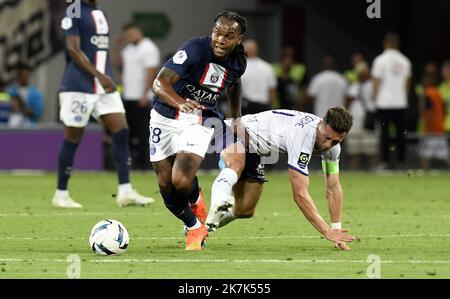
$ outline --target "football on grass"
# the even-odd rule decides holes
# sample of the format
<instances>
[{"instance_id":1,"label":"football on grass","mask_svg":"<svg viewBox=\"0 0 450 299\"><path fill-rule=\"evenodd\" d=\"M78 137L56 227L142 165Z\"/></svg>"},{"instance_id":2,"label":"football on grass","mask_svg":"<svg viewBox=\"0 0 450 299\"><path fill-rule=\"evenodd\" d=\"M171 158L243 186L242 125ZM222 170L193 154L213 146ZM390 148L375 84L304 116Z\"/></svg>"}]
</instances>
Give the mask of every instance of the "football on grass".
<instances>
[{"instance_id":1,"label":"football on grass","mask_svg":"<svg viewBox=\"0 0 450 299\"><path fill-rule=\"evenodd\" d=\"M111 219L107 219L101 221L94 225L92 229L90 234L89 239L90 246L95 253L99 255L119 255L125 253L127 249L129 241L129 236L127 231L124 225L120 222L116 220Z\"/></svg>"}]
</instances>

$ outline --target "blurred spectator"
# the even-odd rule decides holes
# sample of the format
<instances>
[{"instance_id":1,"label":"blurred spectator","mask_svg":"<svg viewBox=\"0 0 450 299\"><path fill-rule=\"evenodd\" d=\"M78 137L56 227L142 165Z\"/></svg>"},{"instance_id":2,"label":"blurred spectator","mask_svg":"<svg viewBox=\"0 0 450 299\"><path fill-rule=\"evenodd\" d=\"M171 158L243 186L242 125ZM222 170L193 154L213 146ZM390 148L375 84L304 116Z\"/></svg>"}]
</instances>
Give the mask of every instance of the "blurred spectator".
<instances>
[{"instance_id":1,"label":"blurred spectator","mask_svg":"<svg viewBox=\"0 0 450 299\"><path fill-rule=\"evenodd\" d=\"M445 105L442 97L438 89L436 77L429 74L425 74L422 80L422 84L424 89L424 97L420 105L421 114L424 121L424 127L423 134L420 140L419 147L419 154L421 158L421 165L424 170L428 170L430 166L430 160L433 159L443 160L450 166L448 142L444 127L445 117Z\"/></svg>"},{"instance_id":2,"label":"blurred spectator","mask_svg":"<svg viewBox=\"0 0 450 299\"><path fill-rule=\"evenodd\" d=\"M14 106L20 110L17 112L16 116L18 116L20 111L23 116L22 125L32 124L36 124L41 117L43 113L44 105L44 101L42 93L33 85L29 82L32 74L32 68L26 65L22 65L18 67L16 83L8 89L8 92L11 96L19 99L18 103ZM18 126L18 119L16 119L16 126Z\"/></svg>"},{"instance_id":3,"label":"blurred spectator","mask_svg":"<svg viewBox=\"0 0 450 299\"><path fill-rule=\"evenodd\" d=\"M6 92L5 88L5 84L0 78L0 124L3 125L8 125L9 119L12 112L12 98L10 94Z\"/></svg>"},{"instance_id":4,"label":"blurred spectator","mask_svg":"<svg viewBox=\"0 0 450 299\"><path fill-rule=\"evenodd\" d=\"M439 87L439 90L444 101L446 108L445 129L448 134L450 131L450 60L446 60L443 64L441 69L442 81L442 82Z\"/></svg>"},{"instance_id":5,"label":"blurred spectator","mask_svg":"<svg viewBox=\"0 0 450 299\"><path fill-rule=\"evenodd\" d=\"M258 45L255 40L250 39L242 43L247 54L247 66L245 71L241 78L242 82L242 97L243 101L242 106L242 114L253 114L272 109L276 99L276 91L277 83L273 68L269 63L258 57Z\"/></svg>"},{"instance_id":6,"label":"blurred spectator","mask_svg":"<svg viewBox=\"0 0 450 299\"><path fill-rule=\"evenodd\" d=\"M291 47L285 47L283 51L281 62L273 65L278 83L278 96L280 108L285 109L299 109L301 98L301 87L305 77L306 69L305 65L295 61L295 50Z\"/></svg>"},{"instance_id":7,"label":"blurred spectator","mask_svg":"<svg viewBox=\"0 0 450 299\"><path fill-rule=\"evenodd\" d=\"M327 56L323 59L323 63L322 65L323 71L317 74L313 77L307 90L307 100L313 104L313 113L318 116L324 117L329 108L339 105L344 106L347 87L347 82L341 74L334 70L334 58L331 56Z\"/></svg>"},{"instance_id":8,"label":"blurred spectator","mask_svg":"<svg viewBox=\"0 0 450 299\"><path fill-rule=\"evenodd\" d=\"M384 170L389 162L389 154L391 150L390 125L393 124L396 132L396 137L395 141L398 161L401 163L405 161L405 112L408 106L408 91L410 87L411 75L411 61L399 51L399 36L395 33L387 33L384 39L384 52L375 58L372 68L372 74L374 86L374 97L378 115L381 125L381 157L383 162L378 167Z\"/></svg>"},{"instance_id":9,"label":"blurred spectator","mask_svg":"<svg viewBox=\"0 0 450 299\"><path fill-rule=\"evenodd\" d=\"M21 111L21 101L18 97L12 96L5 90L5 84L0 79L0 124L5 126L12 127L21 127L24 121L24 117Z\"/></svg>"},{"instance_id":10,"label":"blurred spectator","mask_svg":"<svg viewBox=\"0 0 450 299\"><path fill-rule=\"evenodd\" d=\"M351 61L352 69L344 71L343 75L347 80L349 83L353 83L358 81L358 77L356 69L356 67L359 63L366 62L365 59L364 55L360 53L353 53L351 57Z\"/></svg>"},{"instance_id":11,"label":"blurred spectator","mask_svg":"<svg viewBox=\"0 0 450 299\"><path fill-rule=\"evenodd\" d=\"M361 161L364 155L368 157L369 167L372 168L376 165L378 157L378 138L376 134L375 121L375 104L372 98L373 92L373 84L370 77L370 70L366 62L360 62L355 66L355 70L357 77L357 82L352 83L348 89L347 98L347 106L353 117L353 124L352 128L348 134L345 144L346 148L346 152L350 157L350 170L357 170L361 169Z\"/></svg>"},{"instance_id":12,"label":"blurred spectator","mask_svg":"<svg viewBox=\"0 0 450 299\"><path fill-rule=\"evenodd\" d=\"M126 116L130 131L129 140L130 152L132 160L132 168L144 170L150 168L148 138L149 140L149 127L151 103L151 99L153 95L152 85L157 73L160 63L160 52L157 46L148 38L144 37L143 33L141 28L134 24L128 24L123 27L123 35L116 40L115 55L114 60L116 65L121 71L121 75L123 90L122 96L124 105L126 112ZM119 56L118 53L123 46Z\"/></svg>"},{"instance_id":13,"label":"blurred spectator","mask_svg":"<svg viewBox=\"0 0 450 299\"><path fill-rule=\"evenodd\" d=\"M417 108L418 113L415 118L418 118L417 125L417 131L419 132L423 131L424 124L421 112L420 111L420 107L421 103L425 101L424 96L425 98L425 90L423 84L423 80L420 80L414 87L414 103L418 103ZM425 64L425 65L423 70L422 79L426 76L428 75L437 78L439 74L438 75L439 70L438 66L435 62L431 61L430 61Z\"/></svg>"}]
</instances>

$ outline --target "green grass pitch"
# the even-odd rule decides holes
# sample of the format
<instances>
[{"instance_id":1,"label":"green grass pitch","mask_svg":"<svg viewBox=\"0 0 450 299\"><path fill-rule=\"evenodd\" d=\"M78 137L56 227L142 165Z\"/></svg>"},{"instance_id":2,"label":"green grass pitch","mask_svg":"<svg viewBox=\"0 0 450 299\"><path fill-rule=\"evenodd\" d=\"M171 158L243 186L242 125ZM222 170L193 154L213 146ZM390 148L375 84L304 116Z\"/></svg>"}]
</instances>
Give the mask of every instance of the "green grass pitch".
<instances>
[{"instance_id":1,"label":"green grass pitch","mask_svg":"<svg viewBox=\"0 0 450 299\"><path fill-rule=\"evenodd\" d=\"M49 205L54 191L55 174L0 174L0 278L66 278L67 269L71 264L66 258L73 253L81 258L80 278L367 278L367 270L372 261L368 260L369 255L379 255L381 262L381 278L450 278L450 173L420 176L413 172L380 175L342 172L341 179L345 195L344 226L360 239L351 244L353 251L343 252L333 248L331 243L320 236L299 211L292 199L291 190L287 173L270 173L254 218L235 221L208 237L206 250L199 252L185 252L181 224L165 207L157 191L155 176L151 173L132 173L133 184L141 193L153 196L158 202L148 207L118 208L112 196L116 191L116 178L114 173L75 173L70 183L72 197L84 205L82 210L56 210ZM128 252L121 256L96 256L88 246L88 235L93 225L103 218L114 218L124 223L131 236ZM325 219L329 219L325 197L323 177L318 173L313 173L310 178L310 192ZM208 202L213 175L200 175L200 182Z\"/></svg>"}]
</instances>

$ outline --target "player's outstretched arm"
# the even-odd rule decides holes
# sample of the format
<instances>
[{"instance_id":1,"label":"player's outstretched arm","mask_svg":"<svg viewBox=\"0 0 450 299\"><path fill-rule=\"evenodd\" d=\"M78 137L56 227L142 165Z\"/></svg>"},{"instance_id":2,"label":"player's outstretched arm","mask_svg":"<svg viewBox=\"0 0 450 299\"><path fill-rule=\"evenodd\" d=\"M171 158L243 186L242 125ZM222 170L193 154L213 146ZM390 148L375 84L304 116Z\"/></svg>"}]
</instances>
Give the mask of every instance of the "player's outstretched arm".
<instances>
[{"instance_id":1,"label":"player's outstretched arm","mask_svg":"<svg viewBox=\"0 0 450 299\"><path fill-rule=\"evenodd\" d=\"M68 53L74 61L76 65L80 68L85 72L97 78L102 86L105 90L105 92L109 93L115 91L116 87L111 78L107 77L96 69L96 68L89 60L83 52L80 47L80 37L78 36L70 35L65 38Z\"/></svg>"},{"instance_id":2,"label":"player's outstretched arm","mask_svg":"<svg viewBox=\"0 0 450 299\"><path fill-rule=\"evenodd\" d=\"M342 222L342 217L343 203L344 197L342 188L339 179L339 174L338 173L334 174L324 174L325 178L326 186L326 196L330 215L331 223L338 223Z\"/></svg>"},{"instance_id":3,"label":"player's outstretched arm","mask_svg":"<svg viewBox=\"0 0 450 299\"><path fill-rule=\"evenodd\" d=\"M154 93L168 105L185 113L189 113L195 109L204 109L203 105L195 101L183 99L173 88L173 84L180 80L180 78L177 73L170 69L165 67L163 67L158 74L153 82L153 89Z\"/></svg>"},{"instance_id":4,"label":"player's outstretched arm","mask_svg":"<svg viewBox=\"0 0 450 299\"><path fill-rule=\"evenodd\" d=\"M308 190L309 184L309 180L308 176L302 174L292 169L288 169L293 193L294 199L300 209L304 215L308 220L323 236L329 240L338 244L352 241L356 238L345 233L345 230L332 230L323 219L320 214L314 202L309 194Z\"/></svg>"},{"instance_id":5,"label":"player's outstretched arm","mask_svg":"<svg viewBox=\"0 0 450 299\"><path fill-rule=\"evenodd\" d=\"M242 95L242 86L240 78L236 83L230 86L227 90L227 95L229 103L230 108L231 116L234 120L241 117Z\"/></svg>"},{"instance_id":6,"label":"player's outstretched arm","mask_svg":"<svg viewBox=\"0 0 450 299\"><path fill-rule=\"evenodd\" d=\"M330 217L332 224L332 229L341 230L341 224L342 220L344 195L340 182L338 173L331 174L324 174L325 178L326 186L326 195ZM344 243L339 244L335 243L335 247L337 247L343 250L352 250L349 246ZM333 227L333 225L337 225L337 227Z\"/></svg>"}]
</instances>

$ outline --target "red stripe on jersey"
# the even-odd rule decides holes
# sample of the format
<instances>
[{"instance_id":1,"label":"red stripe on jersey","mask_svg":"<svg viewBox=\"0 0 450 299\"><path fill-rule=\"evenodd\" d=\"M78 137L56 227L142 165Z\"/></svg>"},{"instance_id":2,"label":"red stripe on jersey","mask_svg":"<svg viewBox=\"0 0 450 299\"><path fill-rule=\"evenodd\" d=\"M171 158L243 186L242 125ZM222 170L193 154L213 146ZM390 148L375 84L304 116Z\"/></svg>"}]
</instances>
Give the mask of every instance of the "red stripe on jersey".
<instances>
[{"instance_id":1,"label":"red stripe on jersey","mask_svg":"<svg viewBox=\"0 0 450 299\"><path fill-rule=\"evenodd\" d=\"M97 92L97 89L96 78L94 75L93 79L94 83L93 81L94 94L98 93ZM95 52L94 61L94 65L96 68L97 64L97 59L98 51Z\"/></svg>"},{"instance_id":2,"label":"red stripe on jersey","mask_svg":"<svg viewBox=\"0 0 450 299\"><path fill-rule=\"evenodd\" d=\"M95 19L93 11L92 10L91 15L92 16L96 29L95 31L97 35L98 32L98 29L96 19Z\"/></svg>"},{"instance_id":3,"label":"red stripe on jersey","mask_svg":"<svg viewBox=\"0 0 450 299\"><path fill-rule=\"evenodd\" d=\"M220 89L223 89L227 78L228 76L228 71L226 68L225 70L222 82Z\"/></svg>"},{"instance_id":4,"label":"red stripe on jersey","mask_svg":"<svg viewBox=\"0 0 450 299\"><path fill-rule=\"evenodd\" d=\"M179 118L179 111L177 108L176 113L175 119L178 120Z\"/></svg>"},{"instance_id":5,"label":"red stripe on jersey","mask_svg":"<svg viewBox=\"0 0 450 299\"><path fill-rule=\"evenodd\" d=\"M201 84L203 84L209 69L210 65L208 64L207 64L204 72L199 82Z\"/></svg>"}]
</instances>

